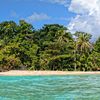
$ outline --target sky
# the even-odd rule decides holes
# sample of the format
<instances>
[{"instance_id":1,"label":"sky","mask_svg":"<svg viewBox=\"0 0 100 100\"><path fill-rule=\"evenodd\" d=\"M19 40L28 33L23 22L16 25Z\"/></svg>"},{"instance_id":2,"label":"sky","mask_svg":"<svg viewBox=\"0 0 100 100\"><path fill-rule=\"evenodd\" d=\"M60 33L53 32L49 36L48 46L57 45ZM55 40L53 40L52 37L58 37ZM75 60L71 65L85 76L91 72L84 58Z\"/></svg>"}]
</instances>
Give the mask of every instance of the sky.
<instances>
[{"instance_id":1,"label":"sky","mask_svg":"<svg viewBox=\"0 0 100 100\"><path fill-rule=\"evenodd\" d=\"M100 35L100 0L1 0L0 5L0 22L5 21L14 20L17 24L19 20L23 19L30 23L36 28L40 28L45 24L60 24L65 26L68 27L69 30L74 33L76 31L81 31L85 32L90 33L93 35L93 40L97 39Z\"/></svg>"}]
</instances>

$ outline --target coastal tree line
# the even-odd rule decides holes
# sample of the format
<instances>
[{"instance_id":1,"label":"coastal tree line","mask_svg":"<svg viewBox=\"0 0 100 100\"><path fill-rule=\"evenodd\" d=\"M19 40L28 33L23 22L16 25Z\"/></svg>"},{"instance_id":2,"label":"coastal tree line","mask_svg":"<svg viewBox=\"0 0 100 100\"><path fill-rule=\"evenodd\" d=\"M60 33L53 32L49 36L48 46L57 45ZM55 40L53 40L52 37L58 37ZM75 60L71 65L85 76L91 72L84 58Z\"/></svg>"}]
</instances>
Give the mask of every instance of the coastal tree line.
<instances>
[{"instance_id":1,"label":"coastal tree line","mask_svg":"<svg viewBox=\"0 0 100 100\"><path fill-rule=\"evenodd\" d=\"M76 71L92 71L100 70L100 38L99 38L94 42L90 42L92 35L84 32L76 32L73 34L65 27L61 25L57 24L49 24L45 25L40 29L36 30L32 25L28 23L23 20L20 20L18 25L13 21L5 21L0 23L0 71L4 71L13 69L28 70L57 70Z\"/></svg>"}]
</instances>

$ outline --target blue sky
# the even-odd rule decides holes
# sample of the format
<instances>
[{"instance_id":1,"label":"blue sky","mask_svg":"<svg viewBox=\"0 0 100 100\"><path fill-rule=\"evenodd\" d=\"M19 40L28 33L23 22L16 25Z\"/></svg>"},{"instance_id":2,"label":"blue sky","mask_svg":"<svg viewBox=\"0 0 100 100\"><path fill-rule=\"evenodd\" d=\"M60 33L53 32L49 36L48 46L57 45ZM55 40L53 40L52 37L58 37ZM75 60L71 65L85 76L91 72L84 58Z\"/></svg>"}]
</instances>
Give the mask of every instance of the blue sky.
<instances>
[{"instance_id":1,"label":"blue sky","mask_svg":"<svg viewBox=\"0 0 100 100\"><path fill-rule=\"evenodd\" d=\"M17 22L21 19L24 19L29 22L33 24L36 28L40 27L44 24L48 24L55 23L61 24L66 26L74 15L74 13L70 12L69 12L67 7L70 3L70 0L66 2L66 6L65 4L61 4L58 0L58 2L55 0L55 2L53 2L53 0L49 1L51 0L46 1L48 0L1 0L0 7L1 12L0 15L0 22L7 20L13 20Z\"/></svg>"},{"instance_id":2,"label":"blue sky","mask_svg":"<svg viewBox=\"0 0 100 100\"><path fill-rule=\"evenodd\" d=\"M18 23L19 20L22 19L23 19L32 24L35 28L39 28L43 26L43 24L51 24L55 23L64 25L64 26L68 27L68 28L71 32L80 31L91 33L93 35L93 39L97 39L100 35L100 0L2 0L0 2L0 22L10 20L12 20ZM92 1L92 3L90 2Z\"/></svg>"}]
</instances>

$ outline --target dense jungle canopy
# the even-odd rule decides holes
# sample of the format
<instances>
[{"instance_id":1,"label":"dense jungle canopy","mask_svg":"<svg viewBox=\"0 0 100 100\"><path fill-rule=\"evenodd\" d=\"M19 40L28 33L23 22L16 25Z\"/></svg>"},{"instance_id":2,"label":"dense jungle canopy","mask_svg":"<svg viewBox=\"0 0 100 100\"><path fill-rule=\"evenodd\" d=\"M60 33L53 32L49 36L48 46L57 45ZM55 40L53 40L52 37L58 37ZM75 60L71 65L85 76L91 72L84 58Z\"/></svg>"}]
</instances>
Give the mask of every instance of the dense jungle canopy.
<instances>
[{"instance_id":1,"label":"dense jungle canopy","mask_svg":"<svg viewBox=\"0 0 100 100\"><path fill-rule=\"evenodd\" d=\"M62 25L54 24L49 24L45 25L40 29L35 29L32 25L28 23L23 20L19 20L19 25L12 21L5 21L0 23L0 71L4 71L13 69L26 70L58 70L75 71L73 70L80 71L92 71L100 70L100 38L97 39L95 43L90 42L92 35L84 32L76 32L73 34L71 34L67 28Z\"/></svg>"}]
</instances>

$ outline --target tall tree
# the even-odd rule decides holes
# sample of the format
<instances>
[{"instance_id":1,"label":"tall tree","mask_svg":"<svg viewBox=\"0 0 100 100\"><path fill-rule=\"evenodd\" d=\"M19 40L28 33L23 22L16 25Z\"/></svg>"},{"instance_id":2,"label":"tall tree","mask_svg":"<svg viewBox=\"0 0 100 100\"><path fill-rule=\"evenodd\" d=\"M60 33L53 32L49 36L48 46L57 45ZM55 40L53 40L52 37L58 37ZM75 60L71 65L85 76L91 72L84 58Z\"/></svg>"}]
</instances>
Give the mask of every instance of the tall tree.
<instances>
[{"instance_id":1,"label":"tall tree","mask_svg":"<svg viewBox=\"0 0 100 100\"><path fill-rule=\"evenodd\" d=\"M76 65L74 66L77 66L78 70L86 70L87 64L87 58L92 50L93 49L93 45L90 43L91 35L87 33L81 32L76 32L75 34L76 38L75 45L75 54L76 52L75 57L76 55L75 59L76 61Z\"/></svg>"},{"instance_id":2,"label":"tall tree","mask_svg":"<svg viewBox=\"0 0 100 100\"><path fill-rule=\"evenodd\" d=\"M88 61L88 65L89 63L88 67L92 69L89 70L100 70L100 38L97 38L99 39L95 42L93 51L92 52L89 56Z\"/></svg>"},{"instance_id":3,"label":"tall tree","mask_svg":"<svg viewBox=\"0 0 100 100\"><path fill-rule=\"evenodd\" d=\"M71 58L69 57L71 57L70 53L71 53L70 49L72 45L69 44L73 41L72 36L65 27L58 25L47 25L45 28L43 27L42 31L42 35L44 33L44 35L45 33L44 37L41 39L44 40L42 46L40 56L40 66L44 66L41 68L45 69L58 70L66 70L70 69L67 67L71 67L69 63L68 65L69 60L71 60ZM44 29L44 31L43 33L43 29Z\"/></svg>"}]
</instances>

